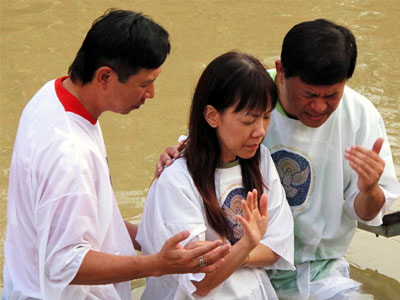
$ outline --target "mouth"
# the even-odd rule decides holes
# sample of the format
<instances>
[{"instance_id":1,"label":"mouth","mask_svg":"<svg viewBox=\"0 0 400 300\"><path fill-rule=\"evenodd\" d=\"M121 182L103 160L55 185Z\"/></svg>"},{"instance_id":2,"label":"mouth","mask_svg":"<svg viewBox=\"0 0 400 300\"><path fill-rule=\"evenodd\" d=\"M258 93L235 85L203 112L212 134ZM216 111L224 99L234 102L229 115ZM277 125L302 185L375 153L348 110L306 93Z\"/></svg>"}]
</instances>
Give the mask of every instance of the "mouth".
<instances>
[{"instance_id":1,"label":"mouth","mask_svg":"<svg viewBox=\"0 0 400 300\"><path fill-rule=\"evenodd\" d=\"M256 151L258 149L259 145L259 143L257 144L246 145L247 148L252 151Z\"/></svg>"},{"instance_id":2,"label":"mouth","mask_svg":"<svg viewBox=\"0 0 400 300\"><path fill-rule=\"evenodd\" d=\"M313 120L314 121L320 121L324 119L326 115L326 113L318 114L313 114L306 112L305 113L309 119Z\"/></svg>"},{"instance_id":3,"label":"mouth","mask_svg":"<svg viewBox=\"0 0 400 300\"><path fill-rule=\"evenodd\" d=\"M139 109L141 105L145 104L145 100L147 99L143 98L138 104L132 106L132 109Z\"/></svg>"}]
</instances>

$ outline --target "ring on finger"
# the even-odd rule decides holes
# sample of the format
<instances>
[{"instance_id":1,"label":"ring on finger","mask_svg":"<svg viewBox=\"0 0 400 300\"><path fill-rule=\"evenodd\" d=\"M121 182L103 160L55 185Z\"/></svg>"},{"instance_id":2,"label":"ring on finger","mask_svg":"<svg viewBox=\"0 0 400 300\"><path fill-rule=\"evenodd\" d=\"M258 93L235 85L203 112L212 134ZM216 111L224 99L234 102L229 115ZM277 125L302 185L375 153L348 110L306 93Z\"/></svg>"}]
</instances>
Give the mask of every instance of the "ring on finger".
<instances>
[{"instance_id":1,"label":"ring on finger","mask_svg":"<svg viewBox=\"0 0 400 300\"><path fill-rule=\"evenodd\" d=\"M205 267L206 265L206 263L204 261L203 256L200 256L199 261L199 266L201 267Z\"/></svg>"}]
</instances>

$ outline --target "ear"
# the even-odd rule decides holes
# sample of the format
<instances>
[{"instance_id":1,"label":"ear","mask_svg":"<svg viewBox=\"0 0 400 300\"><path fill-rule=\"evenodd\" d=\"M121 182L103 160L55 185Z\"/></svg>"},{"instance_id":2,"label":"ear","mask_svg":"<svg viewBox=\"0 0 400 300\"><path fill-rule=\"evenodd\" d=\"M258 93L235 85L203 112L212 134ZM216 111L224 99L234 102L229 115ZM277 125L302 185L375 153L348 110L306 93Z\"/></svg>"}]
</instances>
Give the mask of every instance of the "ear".
<instances>
[{"instance_id":1,"label":"ear","mask_svg":"<svg viewBox=\"0 0 400 300\"><path fill-rule=\"evenodd\" d=\"M282 83L283 85L284 75L284 70L282 65L281 60L276 60L275 63L275 65L277 73L277 79L281 85Z\"/></svg>"},{"instance_id":2,"label":"ear","mask_svg":"<svg viewBox=\"0 0 400 300\"><path fill-rule=\"evenodd\" d=\"M107 87L107 86L111 80L111 77L114 76L114 72L113 71L110 67L106 66L102 66L96 70L94 78L97 83L104 89L108 88Z\"/></svg>"},{"instance_id":3,"label":"ear","mask_svg":"<svg viewBox=\"0 0 400 300\"><path fill-rule=\"evenodd\" d=\"M209 105L208 104L205 108L204 113L204 117L207 123L213 128L217 128L220 114L219 113L213 106Z\"/></svg>"}]
</instances>

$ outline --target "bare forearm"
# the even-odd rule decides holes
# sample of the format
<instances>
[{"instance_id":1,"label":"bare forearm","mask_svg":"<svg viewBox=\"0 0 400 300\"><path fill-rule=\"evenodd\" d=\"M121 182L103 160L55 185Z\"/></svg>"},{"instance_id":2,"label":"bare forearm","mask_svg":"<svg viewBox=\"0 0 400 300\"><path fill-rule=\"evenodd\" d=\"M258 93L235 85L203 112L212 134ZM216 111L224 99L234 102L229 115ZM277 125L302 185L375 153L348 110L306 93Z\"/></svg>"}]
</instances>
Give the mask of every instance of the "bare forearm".
<instances>
[{"instance_id":1,"label":"bare forearm","mask_svg":"<svg viewBox=\"0 0 400 300\"><path fill-rule=\"evenodd\" d=\"M203 245L195 245L187 249L181 247L180 242L188 238L190 234L189 231L182 231L167 240L159 252L151 255L137 256L123 256L115 255L89 250L82 262L77 274L71 283L74 284L100 284L113 283L132 280L132 279L169 274L192 273L206 273L215 271L223 261L223 257L230 251L229 245L222 245L220 240L209 242ZM202 257L207 261L207 266L199 266L199 258Z\"/></svg>"},{"instance_id":2,"label":"bare forearm","mask_svg":"<svg viewBox=\"0 0 400 300\"><path fill-rule=\"evenodd\" d=\"M354 204L354 208L358 216L362 219L366 221L373 220L371 219L375 218L381 209L385 202L385 197L383 192L379 185L378 184L368 192L359 192L355 199Z\"/></svg>"},{"instance_id":3,"label":"bare forearm","mask_svg":"<svg viewBox=\"0 0 400 300\"><path fill-rule=\"evenodd\" d=\"M259 244L258 246L251 251L249 258L245 265L245 266L250 267L261 267L273 264L281 257L278 255L269 248L263 244Z\"/></svg>"},{"instance_id":4,"label":"bare forearm","mask_svg":"<svg viewBox=\"0 0 400 300\"><path fill-rule=\"evenodd\" d=\"M268 247L262 244L258 244L250 253L245 249L236 249L233 246L231 253L225 257L225 261L217 271L207 274L205 278L200 282L193 282L197 289L196 293L203 296L207 295L210 291L221 283L225 280L240 267L246 262L245 266L250 267L260 267L272 264L276 262L280 257Z\"/></svg>"},{"instance_id":5,"label":"bare forearm","mask_svg":"<svg viewBox=\"0 0 400 300\"><path fill-rule=\"evenodd\" d=\"M196 294L202 296L206 296L210 291L221 283L225 280L234 272L238 269L245 260L251 249L241 244L241 241L240 241L232 247L230 254L226 255L224 261L218 270L207 274L202 281L198 282L193 281L193 283L196 287Z\"/></svg>"},{"instance_id":6,"label":"bare forearm","mask_svg":"<svg viewBox=\"0 0 400 300\"><path fill-rule=\"evenodd\" d=\"M242 200L242 205L244 216L240 215L236 215L238 220L242 225L244 230L244 235L232 248L230 253L225 258L225 260L218 271L207 274L203 280L199 282L192 282L196 287L196 294L203 296L207 295L210 291L224 281L244 263L247 263L246 259L251 252L258 247L262 250L264 246L259 243L267 230L268 220L268 197L264 192L260 198L260 202L259 207L257 201L257 190L254 189L253 191L249 191L247 195L246 201ZM267 253L262 251L257 250L254 254L257 258L258 263L269 261L269 259L263 260L260 256Z\"/></svg>"},{"instance_id":7,"label":"bare forearm","mask_svg":"<svg viewBox=\"0 0 400 300\"><path fill-rule=\"evenodd\" d=\"M224 281L230 276L239 268L243 266L243 262L246 262L246 266L251 267L260 267L272 264L276 262L280 257L270 249L266 246L262 244L259 244L250 252L243 247L236 247L239 245L235 245L232 249L230 254L225 257L225 261L217 271L207 274L204 279L200 282L193 282L197 289L196 293L199 295L204 296L208 294L211 290L220 284ZM250 255L248 260L248 255Z\"/></svg>"},{"instance_id":8,"label":"bare forearm","mask_svg":"<svg viewBox=\"0 0 400 300\"><path fill-rule=\"evenodd\" d=\"M89 250L83 261L77 274L70 284L88 285L99 284L105 284L121 282L149 276L159 276L161 272L156 255L140 256L120 256Z\"/></svg>"}]
</instances>

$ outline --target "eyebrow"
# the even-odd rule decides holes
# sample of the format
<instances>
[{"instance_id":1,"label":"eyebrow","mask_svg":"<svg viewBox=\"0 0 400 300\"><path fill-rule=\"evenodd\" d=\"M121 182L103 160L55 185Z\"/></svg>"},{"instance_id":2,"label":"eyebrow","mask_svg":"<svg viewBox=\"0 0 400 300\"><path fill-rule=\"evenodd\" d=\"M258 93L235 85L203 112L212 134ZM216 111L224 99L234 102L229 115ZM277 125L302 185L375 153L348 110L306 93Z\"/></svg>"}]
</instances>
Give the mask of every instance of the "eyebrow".
<instances>
[{"instance_id":1,"label":"eyebrow","mask_svg":"<svg viewBox=\"0 0 400 300\"><path fill-rule=\"evenodd\" d=\"M267 114L271 114L271 111L265 111L265 112L257 114L252 112L248 112L245 114L253 117L256 117Z\"/></svg>"},{"instance_id":2,"label":"eyebrow","mask_svg":"<svg viewBox=\"0 0 400 300\"><path fill-rule=\"evenodd\" d=\"M305 95L306 94L313 96L320 96L320 94L318 93L313 92L308 90L309 91L305 91ZM328 93L322 96L323 97L330 97L338 93L338 91L334 91L330 93Z\"/></svg>"},{"instance_id":3,"label":"eyebrow","mask_svg":"<svg viewBox=\"0 0 400 300\"><path fill-rule=\"evenodd\" d=\"M156 79L155 77L154 79L152 79L141 82L141 84L146 84L154 82Z\"/></svg>"}]
</instances>

